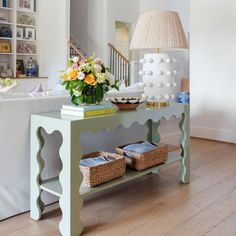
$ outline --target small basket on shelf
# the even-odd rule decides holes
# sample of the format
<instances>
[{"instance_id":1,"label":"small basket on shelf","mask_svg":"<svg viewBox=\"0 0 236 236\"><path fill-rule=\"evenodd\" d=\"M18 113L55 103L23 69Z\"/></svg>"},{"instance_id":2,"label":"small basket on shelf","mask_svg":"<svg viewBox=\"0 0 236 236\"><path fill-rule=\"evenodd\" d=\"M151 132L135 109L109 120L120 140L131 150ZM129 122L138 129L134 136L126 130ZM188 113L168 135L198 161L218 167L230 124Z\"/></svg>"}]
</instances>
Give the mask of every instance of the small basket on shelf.
<instances>
[{"instance_id":1,"label":"small basket on shelf","mask_svg":"<svg viewBox=\"0 0 236 236\"><path fill-rule=\"evenodd\" d=\"M99 151L99 152L90 153L83 156L82 159L94 158L100 156L104 157L107 161L107 163L102 164L94 166L91 167L87 166L80 165L80 169L83 175L83 180L82 185L90 188L112 180L121 177L125 174L125 171L126 165L124 157L118 154Z\"/></svg>"},{"instance_id":2,"label":"small basket on shelf","mask_svg":"<svg viewBox=\"0 0 236 236\"><path fill-rule=\"evenodd\" d=\"M157 147L154 148L150 151L143 153L139 153L131 151L124 150L125 147L129 145L136 144L140 144L144 142L142 140L141 142L133 143L124 145L116 148L116 152L119 154L124 156L125 158L126 163L127 167L140 171L157 165L166 162L168 159L168 145L164 144L156 144L151 142L149 143Z\"/></svg>"}]
</instances>

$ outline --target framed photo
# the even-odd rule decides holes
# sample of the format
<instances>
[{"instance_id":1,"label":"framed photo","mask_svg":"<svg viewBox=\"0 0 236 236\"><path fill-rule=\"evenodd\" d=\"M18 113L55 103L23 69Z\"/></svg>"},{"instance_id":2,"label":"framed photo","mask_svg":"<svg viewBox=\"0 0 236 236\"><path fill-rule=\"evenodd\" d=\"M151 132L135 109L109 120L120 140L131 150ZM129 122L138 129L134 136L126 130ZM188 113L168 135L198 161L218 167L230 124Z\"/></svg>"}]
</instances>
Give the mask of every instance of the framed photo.
<instances>
[{"instance_id":1,"label":"framed photo","mask_svg":"<svg viewBox=\"0 0 236 236\"><path fill-rule=\"evenodd\" d=\"M34 0L18 0L18 9L21 10L32 12L34 11Z\"/></svg>"},{"instance_id":2,"label":"framed photo","mask_svg":"<svg viewBox=\"0 0 236 236\"><path fill-rule=\"evenodd\" d=\"M26 28L25 31L25 38L29 40L35 40L35 29L33 28Z\"/></svg>"},{"instance_id":3,"label":"framed photo","mask_svg":"<svg viewBox=\"0 0 236 236\"><path fill-rule=\"evenodd\" d=\"M11 53L11 43L8 41L0 41L0 53Z\"/></svg>"},{"instance_id":4,"label":"framed photo","mask_svg":"<svg viewBox=\"0 0 236 236\"><path fill-rule=\"evenodd\" d=\"M16 63L16 72L17 76L19 74L24 74L24 61L22 60L17 60Z\"/></svg>"},{"instance_id":5,"label":"framed photo","mask_svg":"<svg viewBox=\"0 0 236 236\"><path fill-rule=\"evenodd\" d=\"M35 45L30 43L20 42L22 43L18 43L17 48L17 53L24 54L35 54Z\"/></svg>"},{"instance_id":6,"label":"framed photo","mask_svg":"<svg viewBox=\"0 0 236 236\"><path fill-rule=\"evenodd\" d=\"M16 32L17 36L17 39L23 39L24 37L24 29L20 27L17 27L17 34Z\"/></svg>"}]
</instances>

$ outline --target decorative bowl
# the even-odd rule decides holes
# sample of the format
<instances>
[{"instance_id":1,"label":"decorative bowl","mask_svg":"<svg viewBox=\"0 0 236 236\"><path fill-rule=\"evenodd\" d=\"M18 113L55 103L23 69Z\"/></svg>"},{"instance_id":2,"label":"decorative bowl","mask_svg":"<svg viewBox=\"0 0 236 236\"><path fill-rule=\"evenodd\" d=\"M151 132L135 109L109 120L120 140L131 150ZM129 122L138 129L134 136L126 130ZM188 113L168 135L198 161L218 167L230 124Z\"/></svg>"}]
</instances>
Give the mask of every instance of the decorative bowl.
<instances>
[{"instance_id":1,"label":"decorative bowl","mask_svg":"<svg viewBox=\"0 0 236 236\"><path fill-rule=\"evenodd\" d=\"M115 98L110 98L109 101L113 104L117 106L119 110L134 110L141 104L145 101L143 98L117 98L113 97Z\"/></svg>"}]
</instances>

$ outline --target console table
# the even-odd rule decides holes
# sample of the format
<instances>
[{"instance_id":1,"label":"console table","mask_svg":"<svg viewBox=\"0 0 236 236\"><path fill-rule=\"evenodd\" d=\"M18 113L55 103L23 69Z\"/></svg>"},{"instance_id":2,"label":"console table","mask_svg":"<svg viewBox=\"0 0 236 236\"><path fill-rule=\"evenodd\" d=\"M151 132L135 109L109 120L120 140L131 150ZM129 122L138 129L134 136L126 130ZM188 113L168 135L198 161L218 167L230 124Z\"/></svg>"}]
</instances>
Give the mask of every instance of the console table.
<instances>
[{"instance_id":1,"label":"console table","mask_svg":"<svg viewBox=\"0 0 236 236\"><path fill-rule=\"evenodd\" d=\"M60 231L63 236L78 236L82 231L83 227L80 220L79 213L83 203L83 197L93 193L101 191L149 173L155 172L159 172L161 168L175 162L180 162L180 180L184 183L189 183L190 166L189 161L189 105L173 104L168 107L155 109L145 108L140 108L136 111L119 111L115 114L86 118L81 118L69 116L63 117L60 112L32 115L31 122L31 200L30 208L31 212L30 214L32 219L36 220L40 219L44 209L44 204L41 199L41 195L43 190L59 197L59 203L62 213L62 218L59 225ZM81 133L85 131L90 131L95 133L103 129L112 130L121 125L128 128L135 122L148 127L147 140L155 142L161 141L158 132L161 118L168 119L172 117L181 118L180 127L182 134L180 142L182 150L181 156L170 152L169 157L167 162L143 171L127 170L125 176L93 188L86 188L81 185L83 176L79 169L79 164L83 154L82 149L79 143ZM55 131L61 132L63 141L59 152L63 167L58 177L44 180L40 177L45 164L41 155L41 152L45 141L40 133L43 128L49 135Z\"/></svg>"}]
</instances>

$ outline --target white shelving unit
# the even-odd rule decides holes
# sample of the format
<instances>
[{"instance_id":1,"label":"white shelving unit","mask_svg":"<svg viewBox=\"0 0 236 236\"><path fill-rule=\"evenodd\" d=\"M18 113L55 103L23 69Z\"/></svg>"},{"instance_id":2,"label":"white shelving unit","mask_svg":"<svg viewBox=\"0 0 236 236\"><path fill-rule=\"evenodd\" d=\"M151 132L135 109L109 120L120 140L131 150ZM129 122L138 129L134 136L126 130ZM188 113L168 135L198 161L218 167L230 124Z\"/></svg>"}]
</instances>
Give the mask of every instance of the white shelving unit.
<instances>
[{"instance_id":1,"label":"white shelving unit","mask_svg":"<svg viewBox=\"0 0 236 236\"><path fill-rule=\"evenodd\" d=\"M9 6L5 8L0 6L0 14L5 16L8 20L6 22L0 21L0 27L5 25L11 28L12 34L12 38L8 38L0 37L0 42L10 42L11 46L11 53L0 53L0 62L5 62L8 64L8 68L12 69L15 77L17 77L16 68L16 64L17 60L23 60L25 68L26 64L30 57L37 61L39 68L39 76L41 75L40 70L40 47L39 43L40 31L40 7L39 0L34 0L34 10L30 11L18 8L18 0L8 0ZM17 37L17 28L21 28L25 35L26 28L35 30L35 38L31 39L23 38L26 36L24 35L22 39ZM28 44L32 45L34 49L34 53L27 53L19 51L18 46L21 44ZM33 24L22 24L19 20L21 15L26 15L30 16L33 20Z\"/></svg>"}]
</instances>

